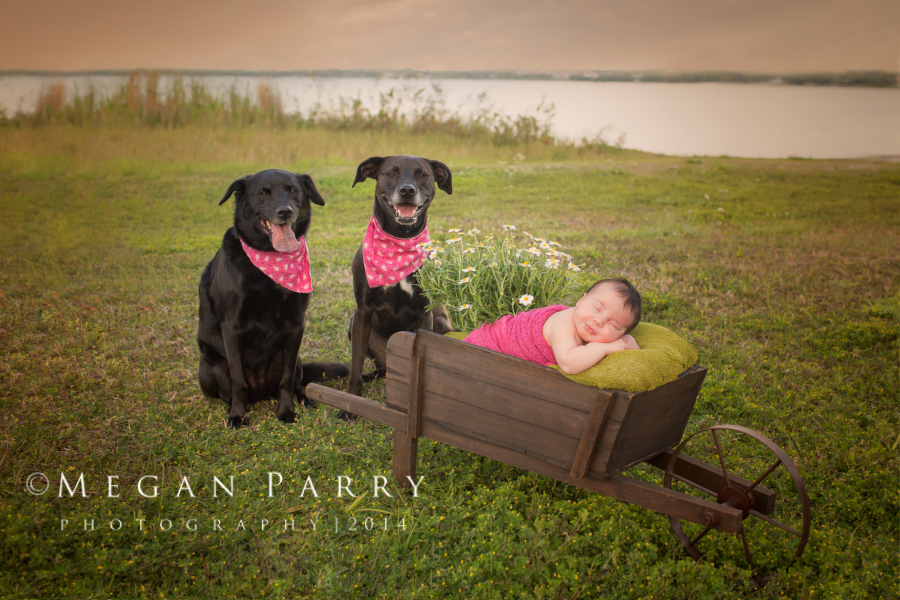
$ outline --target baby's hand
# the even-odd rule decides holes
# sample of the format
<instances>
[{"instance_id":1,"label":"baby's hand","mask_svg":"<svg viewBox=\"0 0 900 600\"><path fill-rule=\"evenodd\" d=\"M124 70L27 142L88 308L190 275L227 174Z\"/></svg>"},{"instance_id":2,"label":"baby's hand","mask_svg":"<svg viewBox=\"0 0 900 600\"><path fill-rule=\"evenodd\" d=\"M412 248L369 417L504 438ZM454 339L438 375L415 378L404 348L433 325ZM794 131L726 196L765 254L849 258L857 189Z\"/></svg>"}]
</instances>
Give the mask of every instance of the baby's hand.
<instances>
[{"instance_id":1,"label":"baby's hand","mask_svg":"<svg viewBox=\"0 0 900 600\"><path fill-rule=\"evenodd\" d=\"M620 338L620 339L605 344L607 348L607 354L611 354L619 351L628 349L628 344L624 339Z\"/></svg>"},{"instance_id":2,"label":"baby's hand","mask_svg":"<svg viewBox=\"0 0 900 600\"><path fill-rule=\"evenodd\" d=\"M634 349L636 350L640 348L635 339L629 334L625 334L621 339L625 341L628 349Z\"/></svg>"}]
</instances>

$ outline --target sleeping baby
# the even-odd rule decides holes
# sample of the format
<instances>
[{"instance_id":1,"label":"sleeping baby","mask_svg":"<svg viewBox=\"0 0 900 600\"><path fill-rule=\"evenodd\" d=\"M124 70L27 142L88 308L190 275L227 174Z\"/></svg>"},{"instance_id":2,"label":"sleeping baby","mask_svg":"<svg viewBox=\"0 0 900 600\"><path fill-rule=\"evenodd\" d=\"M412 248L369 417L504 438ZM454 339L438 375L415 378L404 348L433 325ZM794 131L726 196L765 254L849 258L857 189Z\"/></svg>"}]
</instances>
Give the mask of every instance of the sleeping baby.
<instances>
[{"instance_id":1,"label":"sleeping baby","mask_svg":"<svg viewBox=\"0 0 900 600\"><path fill-rule=\"evenodd\" d=\"M626 349L640 349L629 332L640 322L642 311L641 296L631 283L623 277L599 280L589 288L573 307L557 305L502 317L494 323L486 324L471 332L463 341L543 365L557 365L564 374L578 374L595 365L608 355Z\"/></svg>"}]
</instances>

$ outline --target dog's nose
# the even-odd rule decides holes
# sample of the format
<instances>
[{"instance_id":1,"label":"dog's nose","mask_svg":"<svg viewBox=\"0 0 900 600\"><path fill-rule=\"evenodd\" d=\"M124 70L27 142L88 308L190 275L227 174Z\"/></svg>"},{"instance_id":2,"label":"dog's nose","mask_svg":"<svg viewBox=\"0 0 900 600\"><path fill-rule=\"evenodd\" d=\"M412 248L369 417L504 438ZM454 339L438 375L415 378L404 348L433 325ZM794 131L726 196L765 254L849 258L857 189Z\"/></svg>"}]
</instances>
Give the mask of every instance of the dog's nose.
<instances>
[{"instance_id":1,"label":"dog's nose","mask_svg":"<svg viewBox=\"0 0 900 600\"><path fill-rule=\"evenodd\" d=\"M402 197L408 198L413 196L416 192L416 188L409 184L404 184L399 187L398 192Z\"/></svg>"},{"instance_id":2,"label":"dog's nose","mask_svg":"<svg viewBox=\"0 0 900 600\"><path fill-rule=\"evenodd\" d=\"M287 220L291 218L293 214L293 208L289 206L283 206L276 209L276 214L279 218L283 220Z\"/></svg>"}]
</instances>

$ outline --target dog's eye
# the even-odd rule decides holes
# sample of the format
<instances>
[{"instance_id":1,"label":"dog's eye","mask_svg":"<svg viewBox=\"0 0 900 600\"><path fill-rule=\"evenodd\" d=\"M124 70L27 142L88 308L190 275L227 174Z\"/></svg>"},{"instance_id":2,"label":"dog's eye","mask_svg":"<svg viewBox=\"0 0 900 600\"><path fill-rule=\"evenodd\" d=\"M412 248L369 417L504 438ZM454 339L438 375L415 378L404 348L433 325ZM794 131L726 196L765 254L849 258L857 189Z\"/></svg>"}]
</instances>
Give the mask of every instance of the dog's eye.
<instances>
[{"instance_id":1,"label":"dog's eye","mask_svg":"<svg viewBox=\"0 0 900 600\"><path fill-rule=\"evenodd\" d=\"M266 190L260 190L258 193L259 196L264 196L268 195L268 191Z\"/></svg>"},{"instance_id":2,"label":"dog's eye","mask_svg":"<svg viewBox=\"0 0 900 600\"><path fill-rule=\"evenodd\" d=\"M295 195L299 194L299 192L296 188L292 187L290 190L291 195Z\"/></svg>"},{"instance_id":3,"label":"dog's eye","mask_svg":"<svg viewBox=\"0 0 900 600\"><path fill-rule=\"evenodd\" d=\"M394 172L389 172L385 174L389 177L395 177L397 174Z\"/></svg>"}]
</instances>

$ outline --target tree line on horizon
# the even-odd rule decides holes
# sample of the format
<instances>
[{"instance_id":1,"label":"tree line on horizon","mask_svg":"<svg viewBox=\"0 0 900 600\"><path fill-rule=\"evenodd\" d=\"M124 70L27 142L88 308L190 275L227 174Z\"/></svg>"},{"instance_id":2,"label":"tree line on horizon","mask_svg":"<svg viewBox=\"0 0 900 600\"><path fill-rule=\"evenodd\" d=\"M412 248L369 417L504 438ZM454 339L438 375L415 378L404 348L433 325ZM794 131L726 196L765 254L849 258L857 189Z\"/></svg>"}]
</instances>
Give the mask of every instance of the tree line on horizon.
<instances>
[{"instance_id":1,"label":"tree line on horizon","mask_svg":"<svg viewBox=\"0 0 900 600\"><path fill-rule=\"evenodd\" d=\"M266 70L152 69L147 71L188 76L221 75L240 75L278 77L304 76L317 77L341 77L413 79L422 78L453 79L508 79L531 80L559 80L613 82L705 83L710 82L733 83L764 83L794 85L889 88L900 86L900 72L877 70L865 70L838 72L813 72L786 74L754 73L721 70L672 72L654 71L598 70L587 69L577 73L565 72L548 73L517 70L452 70L437 71L408 69L331 69L276 71ZM128 75L134 71L130 69L107 69L101 70L67 71L0 70L0 77L11 75L64 76L83 75Z\"/></svg>"}]
</instances>

